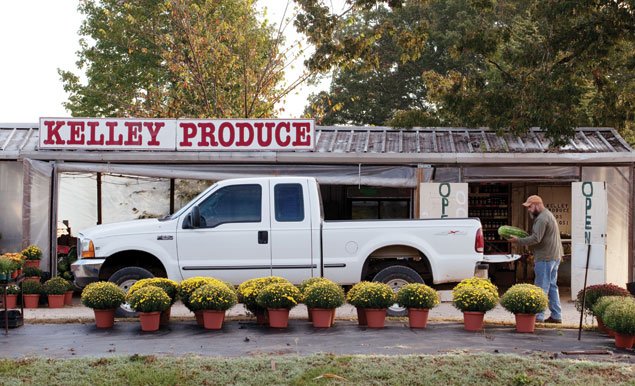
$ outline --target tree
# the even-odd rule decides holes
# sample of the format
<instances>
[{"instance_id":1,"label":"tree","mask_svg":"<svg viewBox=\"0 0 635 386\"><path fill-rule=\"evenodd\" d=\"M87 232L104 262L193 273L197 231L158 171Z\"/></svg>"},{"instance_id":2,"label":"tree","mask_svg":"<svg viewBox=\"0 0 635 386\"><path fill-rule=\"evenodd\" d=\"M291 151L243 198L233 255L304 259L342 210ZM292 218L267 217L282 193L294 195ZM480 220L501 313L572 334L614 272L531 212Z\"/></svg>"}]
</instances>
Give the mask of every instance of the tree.
<instances>
[{"instance_id":1,"label":"tree","mask_svg":"<svg viewBox=\"0 0 635 386\"><path fill-rule=\"evenodd\" d=\"M574 133L574 127L580 125L612 125L624 132L633 127L633 1L617 0L524 1L516 0L381 1L373 0L355 0L342 14L333 14L323 1L297 0L303 8L296 25L317 48L308 62L309 68L325 71L332 67L378 67L372 49L383 36L389 35L402 52L401 63L418 62L426 90L424 104L434 108L426 110L416 109L394 114L402 122L416 125L420 119L429 121L431 112L441 121L466 126L488 126L497 130L521 134L533 126L540 126L557 144L562 143ZM416 8L423 17L419 20L398 24L397 19L368 25L372 38L364 40L364 35L346 28L348 23L380 8L386 9L396 15L408 8ZM438 58L437 63L419 60L431 54Z\"/></svg>"},{"instance_id":2,"label":"tree","mask_svg":"<svg viewBox=\"0 0 635 386\"><path fill-rule=\"evenodd\" d=\"M86 82L82 83L80 77L72 72L59 70L65 89L70 95L64 106L75 116L210 117L269 117L275 114L274 105L310 75L304 74L288 85L284 85L284 72L301 53L294 43L284 49L283 31L288 22L284 20L276 27L266 21L259 21L260 14L254 2L249 0L139 0L135 1L115 0L83 0L78 9L87 17L80 29L80 46L78 67L86 72Z\"/></svg>"}]
</instances>

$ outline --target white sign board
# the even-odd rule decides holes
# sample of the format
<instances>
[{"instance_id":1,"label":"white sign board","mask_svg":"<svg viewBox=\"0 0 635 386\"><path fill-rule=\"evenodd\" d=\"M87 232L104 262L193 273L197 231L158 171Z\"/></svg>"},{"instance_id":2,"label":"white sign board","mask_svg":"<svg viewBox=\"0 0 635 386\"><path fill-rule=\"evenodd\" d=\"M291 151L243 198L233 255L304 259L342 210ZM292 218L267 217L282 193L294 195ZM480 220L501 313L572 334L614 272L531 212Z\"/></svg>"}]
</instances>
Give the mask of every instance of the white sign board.
<instances>
[{"instance_id":1,"label":"white sign board","mask_svg":"<svg viewBox=\"0 0 635 386\"><path fill-rule=\"evenodd\" d=\"M606 237L608 210L607 192L605 182L577 182L572 184L572 245L571 284L572 296L576 296L584 285L585 270L587 258L588 245L592 244L587 282L587 286L605 283Z\"/></svg>"},{"instance_id":2,"label":"white sign board","mask_svg":"<svg viewBox=\"0 0 635 386\"><path fill-rule=\"evenodd\" d=\"M145 150L194 151L274 151L313 150L316 144L314 120L310 119L158 119L124 118L40 118L39 137L39 149L127 150L141 151Z\"/></svg>"},{"instance_id":3,"label":"white sign board","mask_svg":"<svg viewBox=\"0 0 635 386\"><path fill-rule=\"evenodd\" d=\"M461 218L468 217L468 183L422 183L420 187L420 218Z\"/></svg>"}]
</instances>

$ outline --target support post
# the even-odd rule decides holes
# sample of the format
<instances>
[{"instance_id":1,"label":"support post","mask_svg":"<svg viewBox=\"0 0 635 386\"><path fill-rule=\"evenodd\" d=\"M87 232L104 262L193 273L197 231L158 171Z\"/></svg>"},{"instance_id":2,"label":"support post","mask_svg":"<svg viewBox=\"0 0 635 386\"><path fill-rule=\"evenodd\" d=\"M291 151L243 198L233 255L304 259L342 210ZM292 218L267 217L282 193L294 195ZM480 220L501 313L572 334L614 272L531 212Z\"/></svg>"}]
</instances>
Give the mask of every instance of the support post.
<instances>
[{"instance_id":1,"label":"support post","mask_svg":"<svg viewBox=\"0 0 635 386\"><path fill-rule=\"evenodd\" d=\"M589 265L590 258L591 244L588 244L587 253L586 265L585 270L585 277L584 281L583 290L582 302L580 318L578 336L578 340L581 340L582 325L583 321L583 316L585 311L586 299L586 290L588 273Z\"/></svg>"},{"instance_id":2,"label":"support post","mask_svg":"<svg viewBox=\"0 0 635 386\"><path fill-rule=\"evenodd\" d=\"M102 176L100 172L97 172L96 176L97 194L97 225L103 224L102 223L102 180L101 178Z\"/></svg>"},{"instance_id":3,"label":"support post","mask_svg":"<svg viewBox=\"0 0 635 386\"><path fill-rule=\"evenodd\" d=\"M175 212L175 179L171 177L170 181L169 206L169 213L172 214Z\"/></svg>"}]
</instances>

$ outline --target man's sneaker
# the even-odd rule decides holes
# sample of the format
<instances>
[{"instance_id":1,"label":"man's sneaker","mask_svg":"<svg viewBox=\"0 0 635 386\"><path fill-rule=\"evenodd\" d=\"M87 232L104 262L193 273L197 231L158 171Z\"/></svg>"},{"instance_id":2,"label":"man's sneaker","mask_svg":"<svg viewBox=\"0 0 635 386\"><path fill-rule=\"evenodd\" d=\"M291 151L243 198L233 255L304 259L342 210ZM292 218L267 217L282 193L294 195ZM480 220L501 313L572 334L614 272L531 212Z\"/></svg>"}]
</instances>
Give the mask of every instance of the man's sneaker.
<instances>
[{"instance_id":1,"label":"man's sneaker","mask_svg":"<svg viewBox=\"0 0 635 386\"><path fill-rule=\"evenodd\" d=\"M544 320L544 323L561 324L562 324L562 320L560 319L555 319L551 317L547 318L549 319Z\"/></svg>"}]
</instances>

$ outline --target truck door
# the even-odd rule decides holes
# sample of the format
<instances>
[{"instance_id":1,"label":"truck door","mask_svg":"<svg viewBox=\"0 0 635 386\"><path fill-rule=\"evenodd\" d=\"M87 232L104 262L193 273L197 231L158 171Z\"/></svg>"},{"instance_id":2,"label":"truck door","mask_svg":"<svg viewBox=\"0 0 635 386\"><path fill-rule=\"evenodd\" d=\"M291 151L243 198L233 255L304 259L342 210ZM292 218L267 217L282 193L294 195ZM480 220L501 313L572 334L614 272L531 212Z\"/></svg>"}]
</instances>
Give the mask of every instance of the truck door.
<instances>
[{"instance_id":1,"label":"truck door","mask_svg":"<svg viewBox=\"0 0 635 386\"><path fill-rule=\"evenodd\" d=\"M269 220L270 216L268 195L269 183L266 179L259 183L252 183L221 186L198 205L200 213L201 223L199 228L188 229L187 225L182 226L188 216L183 216L177 232L177 245L179 264L184 278L199 276L213 277L238 284L249 279L271 275L271 252Z\"/></svg>"},{"instance_id":2,"label":"truck door","mask_svg":"<svg viewBox=\"0 0 635 386\"><path fill-rule=\"evenodd\" d=\"M271 180L270 195L272 212L271 223L272 267L273 275L283 277L297 284L319 272L317 265L319 258L312 257L311 226L311 214L307 182L299 179L297 183L288 181L277 182Z\"/></svg>"}]
</instances>

